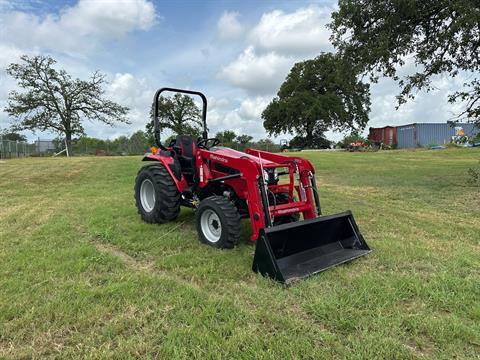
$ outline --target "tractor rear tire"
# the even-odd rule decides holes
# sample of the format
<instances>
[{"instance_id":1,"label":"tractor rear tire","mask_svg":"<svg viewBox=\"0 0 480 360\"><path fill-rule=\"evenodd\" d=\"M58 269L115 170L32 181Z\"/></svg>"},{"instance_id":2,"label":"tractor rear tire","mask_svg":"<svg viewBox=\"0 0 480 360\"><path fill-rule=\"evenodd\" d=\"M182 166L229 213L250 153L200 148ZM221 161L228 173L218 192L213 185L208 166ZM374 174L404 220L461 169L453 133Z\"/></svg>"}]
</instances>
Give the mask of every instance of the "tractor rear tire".
<instances>
[{"instance_id":1,"label":"tractor rear tire","mask_svg":"<svg viewBox=\"0 0 480 360\"><path fill-rule=\"evenodd\" d=\"M180 211L180 205L181 195L176 186L172 178L164 166L160 164L146 166L140 169L135 180L135 200L138 212L143 220L148 223L164 223L176 219Z\"/></svg>"},{"instance_id":2,"label":"tractor rear tire","mask_svg":"<svg viewBox=\"0 0 480 360\"><path fill-rule=\"evenodd\" d=\"M196 223L199 239L201 242L220 249L231 249L238 243L241 231L241 219L237 209L231 201L222 196L211 196L201 201L196 212Z\"/></svg>"}]
</instances>

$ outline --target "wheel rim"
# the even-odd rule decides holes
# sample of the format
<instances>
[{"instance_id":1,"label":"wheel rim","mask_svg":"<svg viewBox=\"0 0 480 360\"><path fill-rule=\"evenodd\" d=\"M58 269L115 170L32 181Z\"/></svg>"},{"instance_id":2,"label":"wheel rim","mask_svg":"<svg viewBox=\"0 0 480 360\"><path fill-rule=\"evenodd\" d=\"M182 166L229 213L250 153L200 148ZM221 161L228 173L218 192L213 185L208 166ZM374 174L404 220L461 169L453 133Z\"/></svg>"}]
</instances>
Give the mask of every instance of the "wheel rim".
<instances>
[{"instance_id":1,"label":"wheel rim","mask_svg":"<svg viewBox=\"0 0 480 360\"><path fill-rule=\"evenodd\" d=\"M221 223L218 215L211 209L207 209L202 213L200 221L201 227L203 234L208 241L212 243L216 243L220 240L222 229Z\"/></svg>"},{"instance_id":2,"label":"wheel rim","mask_svg":"<svg viewBox=\"0 0 480 360\"><path fill-rule=\"evenodd\" d=\"M140 190L140 198L143 209L147 212L151 212L154 208L155 204L155 193L154 186L151 180L149 179L144 179L141 185Z\"/></svg>"}]
</instances>

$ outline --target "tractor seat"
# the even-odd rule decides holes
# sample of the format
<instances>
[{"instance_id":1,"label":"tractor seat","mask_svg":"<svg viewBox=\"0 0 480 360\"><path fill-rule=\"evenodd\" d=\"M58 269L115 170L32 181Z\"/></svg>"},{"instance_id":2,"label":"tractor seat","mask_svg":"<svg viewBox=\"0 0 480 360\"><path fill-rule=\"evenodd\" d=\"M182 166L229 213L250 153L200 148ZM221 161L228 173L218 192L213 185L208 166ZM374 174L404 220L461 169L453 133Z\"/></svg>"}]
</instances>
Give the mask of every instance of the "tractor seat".
<instances>
[{"instance_id":1,"label":"tractor seat","mask_svg":"<svg viewBox=\"0 0 480 360\"><path fill-rule=\"evenodd\" d=\"M195 180L196 169L195 164L196 146L195 141L193 137L188 135L177 135L175 142L174 149L177 155L180 165L182 173L189 184L193 184Z\"/></svg>"}]
</instances>

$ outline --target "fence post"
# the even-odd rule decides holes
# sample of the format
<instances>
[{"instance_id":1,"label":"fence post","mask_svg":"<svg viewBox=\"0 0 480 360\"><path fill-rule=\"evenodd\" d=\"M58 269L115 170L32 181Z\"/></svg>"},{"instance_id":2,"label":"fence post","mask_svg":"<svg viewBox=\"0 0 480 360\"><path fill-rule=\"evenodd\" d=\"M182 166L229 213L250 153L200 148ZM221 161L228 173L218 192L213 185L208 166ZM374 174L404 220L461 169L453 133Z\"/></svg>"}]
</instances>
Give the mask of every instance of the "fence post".
<instances>
[{"instance_id":1,"label":"fence post","mask_svg":"<svg viewBox=\"0 0 480 360\"><path fill-rule=\"evenodd\" d=\"M67 140L65 137L65 146L67 158L70 157L69 151L68 148Z\"/></svg>"}]
</instances>

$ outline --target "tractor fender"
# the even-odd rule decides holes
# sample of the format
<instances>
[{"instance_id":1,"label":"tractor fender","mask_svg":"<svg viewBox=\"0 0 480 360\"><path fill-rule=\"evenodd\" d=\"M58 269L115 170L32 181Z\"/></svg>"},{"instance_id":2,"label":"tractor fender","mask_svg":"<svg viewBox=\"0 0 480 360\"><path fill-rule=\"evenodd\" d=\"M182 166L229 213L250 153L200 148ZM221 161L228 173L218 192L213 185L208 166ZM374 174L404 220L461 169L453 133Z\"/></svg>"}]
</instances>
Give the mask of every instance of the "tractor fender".
<instances>
[{"instance_id":1,"label":"tractor fender","mask_svg":"<svg viewBox=\"0 0 480 360\"><path fill-rule=\"evenodd\" d=\"M142 161L155 162L161 162L173 180L179 192L182 193L188 186L188 184L184 177L181 174L180 164L178 162L168 151L164 153L162 152L158 154L148 153L143 157Z\"/></svg>"}]
</instances>

